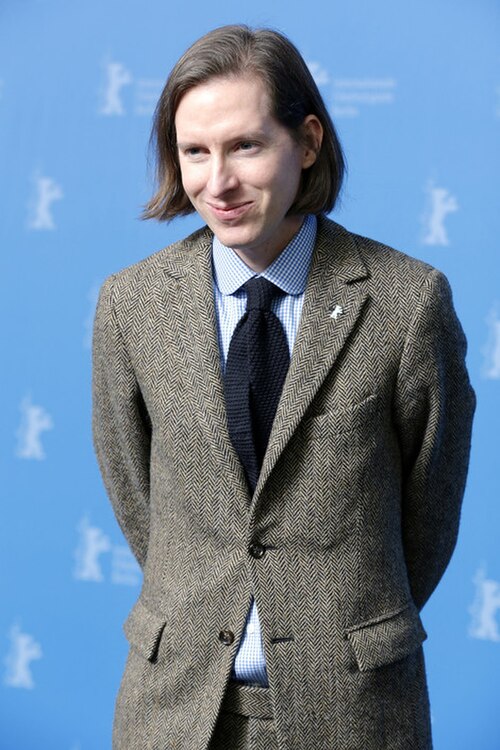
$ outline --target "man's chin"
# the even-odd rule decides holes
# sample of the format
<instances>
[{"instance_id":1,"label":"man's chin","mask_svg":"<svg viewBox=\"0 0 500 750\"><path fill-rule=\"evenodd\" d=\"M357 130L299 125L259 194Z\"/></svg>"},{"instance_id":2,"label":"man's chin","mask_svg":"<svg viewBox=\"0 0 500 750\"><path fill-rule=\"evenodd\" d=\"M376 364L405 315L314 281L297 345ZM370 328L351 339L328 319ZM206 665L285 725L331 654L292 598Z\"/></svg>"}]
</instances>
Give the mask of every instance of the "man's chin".
<instances>
[{"instance_id":1,"label":"man's chin","mask_svg":"<svg viewBox=\"0 0 500 750\"><path fill-rule=\"evenodd\" d=\"M250 250L259 245L258 235L250 232L242 231L241 227L213 226L211 228L218 240L224 245L236 251L240 251L244 252Z\"/></svg>"}]
</instances>

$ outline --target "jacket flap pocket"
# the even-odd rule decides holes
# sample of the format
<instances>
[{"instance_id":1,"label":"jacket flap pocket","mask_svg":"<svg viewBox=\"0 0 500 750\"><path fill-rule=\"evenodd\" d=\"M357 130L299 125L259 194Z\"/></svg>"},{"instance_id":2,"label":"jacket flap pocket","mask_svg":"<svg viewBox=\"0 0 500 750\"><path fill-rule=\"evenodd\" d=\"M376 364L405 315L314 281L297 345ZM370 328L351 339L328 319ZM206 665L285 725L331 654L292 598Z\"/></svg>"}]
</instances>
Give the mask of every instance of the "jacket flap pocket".
<instances>
[{"instance_id":1,"label":"jacket flap pocket","mask_svg":"<svg viewBox=\"0 0 500 750\"><path fill-rule=\"evenodd\" d=\"M165 618L157 614L150 611L139 599L132 609L124 623L123 628L126 636L130 644L142 655L149 660L154 660L156 656L160 639L166 623Z\"/></svg>"},{"instance_id":2,"label":"jacket flap pocket","mask_svg":"<svg viewBox=\"0 0 500 750\"><path fill-rule=\"evenodd\" d=\"M400 660L412 653L420 646L427 636L422 624L417 608L413 604L402 609L379 618L348 629L346 635L353 649L358 666L361 671L368 671Z\"/></svg>"}]
</instances>

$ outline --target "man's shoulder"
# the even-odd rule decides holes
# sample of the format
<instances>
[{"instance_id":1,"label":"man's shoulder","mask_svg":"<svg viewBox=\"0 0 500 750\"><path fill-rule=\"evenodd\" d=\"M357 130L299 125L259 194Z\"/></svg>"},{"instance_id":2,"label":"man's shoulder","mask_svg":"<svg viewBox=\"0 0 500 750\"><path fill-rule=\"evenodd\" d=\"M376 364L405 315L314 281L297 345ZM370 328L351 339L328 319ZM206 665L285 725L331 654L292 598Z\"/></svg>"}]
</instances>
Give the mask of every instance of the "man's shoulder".
<instances>
[{"instance_id":1,"label":"man's shoulder","mask_svg":"<svg viewBox=\"0 0 500 750\"><path fill-rule=\"evenodd\" d=\"M125 290L135 290L152 281L161 273L174 277L180 273L192 256L204 248L207 249L212 243L212 234L206 226L197 230L185 238L178 240L159 250L149 255L143 259L112 274L105 280L104 285L112 285L116 291Z\"/></svg>"},{"instance_id":2,"label":"man's shoulder","mask_svg":"<svg viewBox=\"0 0 500 750\"><path fill-rule=\"evenodd\" d=\"M385 289L390 288L395 292L401 289L401 293L408 294L413 289L417 294L430 275L438 271L432 265L385 243L357 233L350 231L343 226L329 219L322 218L318 227L318 236L331 245L331 253L341 252L349 246L349 253L356 256L358 260L364 267L372 289L380 288Z\"/></svg>"}]
</instances>

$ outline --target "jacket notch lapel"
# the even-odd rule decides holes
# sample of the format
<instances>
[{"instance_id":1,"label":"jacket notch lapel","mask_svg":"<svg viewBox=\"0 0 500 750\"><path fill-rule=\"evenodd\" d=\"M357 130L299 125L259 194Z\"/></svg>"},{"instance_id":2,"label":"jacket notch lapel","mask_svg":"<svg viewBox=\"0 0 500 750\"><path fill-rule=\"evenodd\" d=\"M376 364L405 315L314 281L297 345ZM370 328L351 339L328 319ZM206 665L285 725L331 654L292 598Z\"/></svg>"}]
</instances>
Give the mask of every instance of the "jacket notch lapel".
<instances>
[{"instance_id":1,"label":"jacket notch lapel","mask_svg":"<svg viewBox=\"0 0 500 750\"><path fill-rule=\"evenodd\" d=\"M278 407L262 469L254 497L257 498L281 453L300 423L318 390L331 370L357 324L368 297L366 281L368 273L354 241L348 232L337 224L323 219L319 221L317 241L305 294L301 320L286 380Z\"/></svg>"},{"instance_id":2,"label":"jacket notch lapel","mask_svg":"<svg viewBox=\"0 0 500 750\"><path fill-rule=\"evenodd\" d=\"M183 314L188 339L185 347L186 355L189 359L189 370L185 377L191 377L198 397L197 409L201 423L205 431L207 444L211 446L221 467L221 476L226 484L232 479L234 490L248 494L244 473L230 440L227 424L225 401L214 297L211 252L212 235L206 230L195 243L186 251L182 260L175 269L171 267L165 270L177 278L179 297L178 305Z\"/></svg>"}]
</instances>

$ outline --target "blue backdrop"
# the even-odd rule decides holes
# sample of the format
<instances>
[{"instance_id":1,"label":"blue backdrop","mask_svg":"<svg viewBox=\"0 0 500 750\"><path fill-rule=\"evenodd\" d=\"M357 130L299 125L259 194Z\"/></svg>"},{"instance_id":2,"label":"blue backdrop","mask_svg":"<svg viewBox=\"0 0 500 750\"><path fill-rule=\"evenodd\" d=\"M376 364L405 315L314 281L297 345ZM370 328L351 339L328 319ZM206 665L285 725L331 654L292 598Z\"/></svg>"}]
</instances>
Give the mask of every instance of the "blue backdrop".
<instances>
[{"instance_id":1,"label":"blue backdrop","mask_svg":"<svg viewBox=\"0 0 500 750\"><path fill-rule=\"evenodd\" d=\"M469 343L469 367L478 398L471 466L458 548L443 581L422 615L430 635L426 648L436 750L499 750L500 594L498 434L500 397L500 267L499 252L500 10L496 0L422 0L417 4L398 0L313 2L253 0L251 12L237 10L229 0L170 5L158 0L132 1L3 0L0 5L0 186L2 206L1 278L2 391L1 478L4 517L0 547L1 605L0 614L0 750L104 750L109 747L113 706L127 649L121 625L140 589L140 573L113 518L95 463L90 432L90 337L97 290L104 278L191 231L201 223L194 216L167 226L137 219L152 187L145 167L151 116L164 80L177 58L192 41L214 26L237 22L275 26L290 35L308 61L337 125L351 168L343 200L333 217L352 230L378 239L434 264L448 274Z\"/></svg>"}]
</instances>

